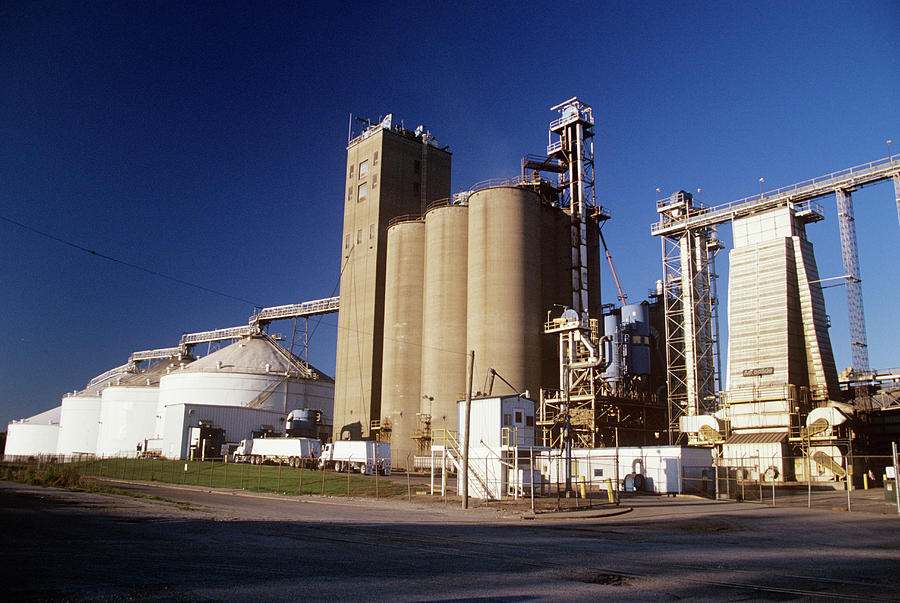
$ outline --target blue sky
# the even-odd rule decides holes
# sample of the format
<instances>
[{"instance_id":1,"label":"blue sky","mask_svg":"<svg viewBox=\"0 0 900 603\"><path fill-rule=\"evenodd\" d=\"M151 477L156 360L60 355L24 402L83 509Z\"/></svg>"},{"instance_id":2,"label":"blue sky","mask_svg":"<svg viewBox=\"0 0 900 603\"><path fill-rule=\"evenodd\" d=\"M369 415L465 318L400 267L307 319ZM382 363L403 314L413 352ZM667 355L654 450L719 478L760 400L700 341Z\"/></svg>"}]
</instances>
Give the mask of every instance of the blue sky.
<instances>
[{"instance_id":1,"label":"blue sky","mask_svg":"<svg viewBox=\"0 0 900 603\"><path fill-rule=\"evenodd\" d=\"M614 214L604 233L630 301L643 299L661 273L658 241L649 235L657 186L665 193L701 188L704 204L726 202L758 192L760 176L770 189L887 156L886 139L900 140L900 6L897 2L611 3L443 3L11 2L0 6L0 215L89 249L261 305L290 303L333 295L338 279L345 144L350 113L374 119L391 112L409 127L424 124L453 151L453 190L462 190L479 180L517 175L522 154L544 152L551 106L574 95L594 106L597 196ZM89 254L0 220L0 423L46 411L98 373L123 363L134 350L176 345L181 333L244 324L253 304L186 286ZM890 183L854 193L871 364L877 367L899 366L895 310L900 274L900 232ZM834 200L825 198L826 221L809 227L823 278L842 274ZM837 366L850 364L845 293L838 287L825 291ZM324 317L311 342L313 364L333 372L337 317ZM616 301L609 272L604 275L604 302Z\"/></svg>"}]
</instances>

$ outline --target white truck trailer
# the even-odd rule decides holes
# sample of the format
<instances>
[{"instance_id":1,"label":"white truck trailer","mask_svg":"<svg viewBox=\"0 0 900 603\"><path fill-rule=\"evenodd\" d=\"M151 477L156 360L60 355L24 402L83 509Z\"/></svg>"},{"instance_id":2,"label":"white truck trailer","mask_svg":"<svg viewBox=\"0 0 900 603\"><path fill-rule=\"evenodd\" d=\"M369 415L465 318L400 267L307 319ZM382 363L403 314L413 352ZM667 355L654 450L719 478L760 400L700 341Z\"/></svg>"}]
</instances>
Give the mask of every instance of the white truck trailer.
<instances>
[{"instance_id":1,"label":"white truck trailer","mask_svg":"<svg viewBox=\"0 0 900 603\"><path fill-rule=\"evenodd\" d=\"M276 438L258 438L242 440L232 456L235 463L242 463L261 464L265 463L284 464L294 467L315 468L321 453L321 444L319 440L312 438Z\"/></svg>"},{"instance_id":2,"label":"white truck trailer","mask_svg":"<svg viewBox=\"0 0 900 603\"><path fill-rule=\"evenodd\" d=\"M331 467L339 472L348 469L369 475L375 470L385 475L391 475L391 451L389 442L339 440L335 442L324 445L319 460L319 469Z\"/></svg>"}]
</instances>

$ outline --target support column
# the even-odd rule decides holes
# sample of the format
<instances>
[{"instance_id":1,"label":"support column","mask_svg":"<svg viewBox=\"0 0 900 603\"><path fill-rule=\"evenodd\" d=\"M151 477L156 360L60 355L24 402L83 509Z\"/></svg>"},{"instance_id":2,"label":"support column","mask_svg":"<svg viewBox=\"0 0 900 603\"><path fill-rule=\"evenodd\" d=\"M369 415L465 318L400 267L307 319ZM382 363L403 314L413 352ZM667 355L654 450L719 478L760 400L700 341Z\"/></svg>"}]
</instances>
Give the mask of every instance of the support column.
<instances>
[{"instance_id":1,"label":"support column","mask_svg":"<svg viewBox=\"0 0 900 603\"><path fill-rule=\"evenodd\" d=\"M856 371L865 371L869 369L866 334L861 287L854 216L850 191L841 189L835 190L840 230L841 247L844 272L848 275L847 290L847 297L849 324L849 331L851 340L852 368Z\"/></svg>"},{"instance_id":2,"label":"support column","mask_svg":"<svg viewBox=\"0 0 900 603\"><path fill-rule=\"evenodd\" d=\"M898 222L900 222L900 175L896 175L892 177L893 182L896 202L897 206L898 218Z\"/></svg>"}]
</instances>

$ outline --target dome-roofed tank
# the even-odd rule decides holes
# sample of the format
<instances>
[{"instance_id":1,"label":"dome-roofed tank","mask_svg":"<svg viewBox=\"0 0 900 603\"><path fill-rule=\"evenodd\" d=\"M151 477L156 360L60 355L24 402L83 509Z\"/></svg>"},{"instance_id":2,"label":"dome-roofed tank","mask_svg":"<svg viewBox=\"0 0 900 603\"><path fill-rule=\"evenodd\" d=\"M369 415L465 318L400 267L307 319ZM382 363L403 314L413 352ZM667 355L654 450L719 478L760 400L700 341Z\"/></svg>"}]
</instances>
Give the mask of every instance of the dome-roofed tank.
<instances>
[{"instance_id":1,"label":"dome-roofed tank","mask_svg":"<svg viewBox=\"0 0 900 603\"><path fill-rule=\"evenodd\" d=\"M286 413L291 409L314 408L321 410L330 423L333 406L333 380L310 366L308 373L297 357L293 355L265 334L245 338L211 354L161 376L157 416L163 416L165 407L170 404L201 404L249 407Z\"/></svg>"}]
</instances>

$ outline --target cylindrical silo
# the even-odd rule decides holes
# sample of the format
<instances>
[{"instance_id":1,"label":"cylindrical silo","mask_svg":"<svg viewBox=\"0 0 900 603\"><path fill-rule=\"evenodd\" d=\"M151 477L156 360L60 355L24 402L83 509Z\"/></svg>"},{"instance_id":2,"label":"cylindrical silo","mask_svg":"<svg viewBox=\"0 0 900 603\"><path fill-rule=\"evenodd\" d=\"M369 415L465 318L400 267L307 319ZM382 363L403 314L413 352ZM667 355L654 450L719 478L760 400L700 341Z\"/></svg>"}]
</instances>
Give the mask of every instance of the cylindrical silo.
<instances>
[{"instance_id":1,"label":"cylindrical silo","mask_svg":"<svg viewBox=\"0 0 900 603\"><path fill-rule=\"evenodd\" d=\"M560 316L562 306L572 307L572 282L571 261L572 249L570 216L560 208L545 204L540 207L541 217L541 231L540 254L543 296L541 308L544 321L548 318L548 311L553 311L554 316ZM559 358L559 341L556 335L541 336L542 380L542 387L555 388L559 386L560 363ZM538 392L533 392L533 396L537 396Z\"/></svg>"},{"instance_id":2,"label":"cylindrical silo","mask_svg":"<svg viewBox=\"0 0 900 603\"><path fill-rule=\"evenodd\" d=\"M457 401L465 397L466 379L466 352L468 205L447 205L431 209L425 216L425 258L423 304L421 412L430 417L431 429L457 430Z\"/></svg>"},{"instance_id":3,"label":"cylindrical silo","mask_svg":"<svg viewBox=\"0 0 900 603\"><path fill-rule=\"evenodd\" d=\"M93 390L86 390L62 399L57 454L66 457L76 457L82 455L96 455L99 429L101 399L99 391Z\"/></svg>"},{"instance_id":4,"label":"cylindrical silo","mask_svg":"<svg viewBox=\"0 0 900 603\"><path fill-rule=\"evenodd\" d=\"M541 381L541 340L545 311L542 306L540 243L540 198L535 192L515 187L492 187L475 192L469 198L467 300L467 348L475 351L476 384L480 384L491 367L520 391L529 390L533 397L537 397ZM499 380L494 380L493 395L511 393L510 389Z\"/></svg>"},{"instance_id":5,"label":"cylindrical silo","mask_svg":"<svg viewBox=\"0 0 900 603\"><path fill-rule=\"evenodd\" d=\"M421 386L422 311L424 274L425 224L421 219L394 224L388 229L385 270L385 289L381 408L382 433L386 434L389 428L393 466L410 467L417 445L412 438L420 406Z\"/></svg>"}]
</instances>

